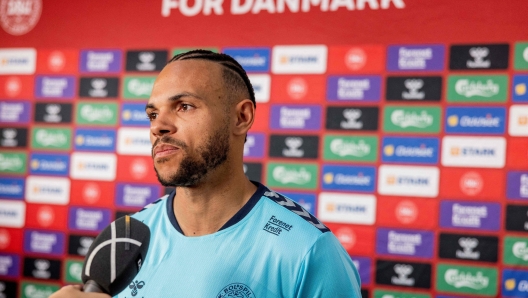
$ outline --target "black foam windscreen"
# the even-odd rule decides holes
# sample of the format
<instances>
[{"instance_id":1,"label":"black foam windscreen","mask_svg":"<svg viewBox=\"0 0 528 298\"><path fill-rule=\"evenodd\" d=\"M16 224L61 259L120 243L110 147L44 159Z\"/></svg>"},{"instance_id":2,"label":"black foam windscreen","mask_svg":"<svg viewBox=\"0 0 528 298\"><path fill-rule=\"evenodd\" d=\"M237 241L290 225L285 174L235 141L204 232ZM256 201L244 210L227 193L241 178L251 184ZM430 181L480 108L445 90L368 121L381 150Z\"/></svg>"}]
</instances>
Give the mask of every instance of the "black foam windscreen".
<instances>
[{"instance_id":1,"label":"black foam windscreen","mask_svg":"<svg viewBox=\"0 0 528 298\"><path fill-rule=\"evenodd\" d=\"M104 292L112 296L115 296L125 289L132 281L139 271L148 251L150 239L150 230L145 224L129 216L124 216L114 221L99 234L90 247L85 259L82 271L82 280L85 285L85 292ZM98 285L93 287L94 282Z\"/></svg>"}]
</instances>

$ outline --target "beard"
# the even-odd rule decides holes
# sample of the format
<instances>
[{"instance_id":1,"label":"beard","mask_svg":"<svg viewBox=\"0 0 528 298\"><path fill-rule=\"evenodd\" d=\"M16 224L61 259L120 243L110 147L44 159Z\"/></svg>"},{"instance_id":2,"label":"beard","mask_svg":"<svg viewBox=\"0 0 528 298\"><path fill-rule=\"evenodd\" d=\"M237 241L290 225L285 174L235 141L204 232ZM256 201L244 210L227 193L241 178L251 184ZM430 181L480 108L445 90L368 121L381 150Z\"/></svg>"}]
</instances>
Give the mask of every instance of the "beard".
<instances>
[{"instance_id":1,"label":"beard","mask_svg":"<svg viewBox=\"0 0 528 298\"><path fill-rule=\"evenodd\" d=\"M160 159L155 163L154 168L159 182L166 187L189 187L198 185L210 171L215 169L226 161L230 147L229 140L229 133L225 126L220 126L221 128L217 130L209 137L204 145L197 148L195 153L190 153L187 145L183 141L171 139L167 136L160 139L154 143L153 148L160 142L175 145L179 147L184 151L184 155L179 167L176 171L167 175L167 177L162 177L156 168L156 163L164 163L169 161L170 157Z\"/></svg>"}]
</instances>

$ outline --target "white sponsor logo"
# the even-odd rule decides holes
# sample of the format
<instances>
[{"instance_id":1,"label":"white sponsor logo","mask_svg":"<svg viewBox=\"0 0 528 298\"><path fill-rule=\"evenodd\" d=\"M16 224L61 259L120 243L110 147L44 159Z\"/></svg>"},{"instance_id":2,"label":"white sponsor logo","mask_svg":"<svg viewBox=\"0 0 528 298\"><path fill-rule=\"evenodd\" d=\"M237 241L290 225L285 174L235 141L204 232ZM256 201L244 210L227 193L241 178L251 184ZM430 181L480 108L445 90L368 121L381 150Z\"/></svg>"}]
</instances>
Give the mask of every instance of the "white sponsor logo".
<instances>
[{"instance_id":1,"label":"white sponsor logo","mask_svg":"<svg viewBox=\"0 0 528 298\"><path fill-rule=\"evenodd\" d=\"M36 50L32 48L11 48L9 49L0 49L0 74L34 74L36 67Z\"/></svg>"},{"instance_id":2,"label":"white sponsor logo","mask_svg":"<svg viewBox=\"0 0 528 298\"><path fill-rule=\"evenodd\" d=\"M35 135L36 144L37 142L40 146L47 147L58 147L58 148L66 146L68 142L68 138L64 131L55 131L43 129L38 129L38 130Z\"/></svg>"},{"instance_id":3,"label":"white sponsor logo","mask_svg":"<svg viewBox=\"0 0 528 298\"><path fill-rule=\"evenodd\" d=\"M281 107L280 112L280 126L283 128L293 128L291 129L300 128L305 128L305 122L311 118L311 108L295 108Z\"/></svg>"},{"instance_id":4,"label":"white sponsor logo","mask_svg":"<svg viewBox=\"0 0 528 298\"><path fill-rule=\"evenodd\" d=\"M9 170L7 171L20 170L23 166L23 161L20 156L17 155L13 156L5 155L0 153L0 171L4 171Z\"/></svg>"},{"instance_id":5,"label":"white sponsor logo","mask_svg":"<svg viewBox=\"0 0 528 298\"><path fill-rule=\"evenodd\" d=\"M414 268L410 265L404 264L397 264L393 267L394 271L398 276L394 276L391 278L391 282L397 285L412 286L415 284L415 280L416 279L407 277L412 273Z\"/></svg>"},{"instance_id":6,"label":"white sponsor logo","mask_svg":"<svg viewBox=\"0 0 528 298\"><path fill-rule=\"evenodd\" d=\"M454 127L459 125L462 127L474 127L478 128L483 127L491 127L491 128L500 126L501 118L499 117L492 117L490 113L485 116L471 116L463 115L459 121L458 115L453 115L448 117L447 121L449 126Z\"/></svg>"},{"instance_id":7,"label":"white sponsor logo","mask_svg":"<svg viewBox=\"0 0 528 298\"><path fill-rule=\"evenodd\" d=\"M41 93L43 97L62 97L64 96L64 92L68 87L68 83L69 85L68 79L63 77L42 77L41 83L42 83L41 89Z\"/></svg>"},{"instance_id":8,"label":"white sponsor logo","mask_svg":"<svg viewBox=\"0 0 528 298\"><path fill-rule=\"evenodd\" d=\"M253 87L255 95L255 98L256 102L261 103L269 102L270 96L271 77L267 74L249 74L248 77Z\"/></svg>"},{"instance_id":9,"label":"white sponsor logo","mask_svg":"<svg viewBox=\"0 0 528 298\"><path fill-rule=\"evenodd\" d=\"M41 203L50 204L65 205L69 203L70 193L70 181L68 178L52 177L28 176L26 183L26 201L33 203Z\"/></svg>"},{"instance_id":10,"label":"white sponsor logo","mask_svg":"<svg viewBox=\"0 0 528 298\"><path fill-rule=\"evenodd\" d=\"M51 253L53 249L53 246L57 244L58 239L56 234L50 233L43 233L35 231L32 231L30 235L30 248L32 252L41 253Z\"/></svg>"},{"instance_id":11,"label":"white sponsor logo","mask_svg":"<svg viewBox=\"0 0 528 298\"><path fill-rule=\"evenodd\" d=\"M49 279L51 275L51 274L48 270L50 266L50 262L48 260L42 259L36 259L34 262L34 266L36 269L32 271L33 276L36 278L45 279Z\"/></svg>"},{"instance_id":12,"label":"white sponsor logo","mask_svg":"<svg viewBox=\"0 0 528 298\"><path fill-rule=\"evenodd\" d=\"M0 122L18 122L21 116L25 111L25 107L23 103L18 103L12 102L14 103L6 102L0 102Z\"/></svg>"},{"instance_id":13,"label":"white sponsor logo","mask_svg":"<svg viewBox=\"0 0 528 298\"><path fill-rule=\"evenodd\" d=\"M402 94L402 98L405 99L413 99L420 100L425 98L425 92L419 90L423 87L424 83L425 82L421 79L408 79L404 81L404 83L405 87L409 90L407 91L403 91Z\"/></svg>"},{"instance_id":14,"label":"white sponsor logo","mask_svg":"<svg viewBox=\"0 0 528 298\"><path fill-rule=\"evenodd\" d=\"M80 116L85 120L89 122L97 122L104 123L112 120L114 113L110 107L105 105L100 106L90 105L83 105L80 111Z\"/></svg>"},{"instance_id":15,"label":"white sponsor logo","mask_svg":"<svg viewBox=\"0 0 528 298\"><path fill-rule=\"evenodd\" d=\"M146 96L150 96L153 86L154 82L149 80L148 81L137 79L133 79L129 80L127 84L127 90L134 95L138 97Z\"/></svg>"},{"instance_id":16,"label":"white sponsor logo","mask_svg":"<svg viewBox=\"0 0 528 298\"><path fill-rule=\"evenodd\" d=\"M152 196L152 189L149 187L135 186L129 185L125 185L123 189L123 204L129 206L133 206L142 207L147 204L147 199Z\"/></svg>"},{"instance_id":17,"label":"white sponsor logo","mask_svg":"<svg viewBox=\"0 0 528 298\"><path fill-rule=\"evenodd\" d=\"M104 88L107 86L107 80L103 78L95 78L97 79L92 79L90 83L92 88L88 92L91 97L105 97L108 95L108 91Z\"/></svg>"},{"instance_id":18,"label":"white sponsor logo","mask_svg":"<svg viewBox=\"0 0 528 298\"><path fill-rule=\"evenodd\" d=\"M299 149L299 147L301 147L303 143L303 139L300 137L287 137L285 140L285 144L288 148L287 149L283 149L282 154L287 157L303 157L304 155L304 151L303 149Z\"/></svg>"},{"instance_id":19,"label":"white sponsor logo","mask_svg":"<svg viewBox=\"0 0 528 298\"><path fill-rule=\"evenodd\" d=\"M427 61L433 59L433 52L432 48L426 48L410 49L403 47L401 47L398 52L398 67L401 69L425 69L427 65Z\"/></svg>"},{"instance_id":20,"label":"white sponsor logo","mask_svg":"<svg viewBox=\"0 0 528 298\"><path fill-rule=\"evenodd\" d=\"M46 114L42 117L45 122L57 123L61 121L62 120L62 116L60 115L61 109L61 105L57 104L47 104L45 108L45 110Z\"/></svg>"},{"instance_id":21,"label":"white sponsor logo","mask_svg":"<svg viewBox=\"0 0 528 298\"><path fill-rule=\"evenodd\" d=\"M510 115L509 122L508 131L511 136L528 136L528 105L512 105L510 108Z\"/></svg>"},{"instance_id":22,"label":"white sponsor logo","mask_svg":"<svg viewBox=\"0 0 528 298\"><path fill-rule=\"evenodd\" d=\"M310 172L303 167L301 167L297 170L298 169L288 169L284 166L278 166L274 168L272 173L273 179L283 184L287 184L290 183L299 185L303 185L309 183L312 177Z\"/></svg>"},{"instance_id":23,"label":"white sponsor logo","mask_svg":"<svg viewBox=\"0 0 528 298\"><path fill-rule=\"evenodd\" d=\"M424 145L426 144L421 144L420 147L412 146L399 145L395 147L391 144L387 145L383 148L385 156L391 156L395 155L399 157L415 157L428 158L433 157L434 149L433 147L428 147Z\"/></svg>"},{"instance_id":24,"label":"white sponsor logo","mask_svg":"<svg viewBox=\"0 0 528 298\"><path fill-rule=\"evenodd\" d=\"M124 155L136 155L151 156L152 149L152 145L150 141L150 132L149 128L118 128L117 153Z\"/></svg>"},{"instance_id":25,"label":"white sponsor logo","mask_svg":"<svg viewBox=\"0 0 528 298\"><path fill-rule=\"evenodd\" d=\"M25 202L18 201L4 200L0 200L0 226L4 227L21 228L24 226L25 222L26 207Z\"/></svg>"},{"instance_id":26,"label":"white sponsor logo","mask_svg":"<svg viewBox=\"0 0 528 298\"><path fill-rule=\"evenodd\" d=\"M324 175L323 179L325 184L331 184L349 186L369 186L372 181L371 176L365 176L361 171L356 175L351 175L340 173L335 174L331 172L329 172Z\"/></svg>"},{"instance_id":27,"label":"white sponsor logo","mask_svg":"<svg viewBox=\"0 0 528 298\"><path fill-rule=\"evenodd\" d=\"M491 79L488 79L485 84L478 81L471 81L468 79L459 79L455 84L455 91L459 94L468 98L475 96L487 97L491 97L499 93L500 88L499 84L495 84Z\"/></svg>"},{"instance_id":28,"label":"white sponsor logo","mask_svg":"<svg viewBox=\"0 0 528 298\"><path fill-rule=\"evenodd\" d=\"M474 238L466 237L462 237L464 238L460 238L458 242L460 246L461 246L463 250L456 250L456 254L457 258L478 260L480 257L480 252L473 251L473 250L479 243L478 239Z\"/></svg>"},{"instance_id":29,"label":"white sponsor logo","mask_svg":"<svg viewBox=\"0 0 528 298\"><path fill-rule=\"evenodd\" d=\"M247 135L246 141L244 144L243 155L246 156L250 155L251 153L251 149L255 146L256 142L255 137L254 135Z\"/></svg>"},{"instance_id":30,"label":"white sponsor logo","mask_svg":"<svg viewBox=\"0 0 528 298\"><path fill-rule=\"evenodd\" d=\"M346 53L345 58L345 65L351 70L358 70L362 68L366 65L367 61L367 55L365 52L362 48L352 48Z\"/></svg>"},{"instance_id":31,"label":"white sponsor logo","mask_svg":"<svg viewBox=\"0 0 528 298\"><path fill-rule=\"evenodd\" d=\"M0 256L0 275L7 275L10 268L11 267L13 266L13 258L10 256Z\"/></svg>"},{"instance_id":32,"label":"white sponsor logo","mask_svg":"<svg viewBox=\"0 0 528 298\"><path fill-rule=\"evenodd\" d=\"M0 23L3 29L8 33L16 36L25 34L32 30L36 25L40 18L42 7L42 0L2 0L0 3Z\"/></svg>"},{"instance_id":33,"label":"white sponsor logo","mask_svg":"<svg viewBox=\"0 0 528 298\"><path fill-rule=\"evenodd\" d=\"M397 232L392 230L388 232L387 247L387 251L392 254L411 255L416 255L416 246L420 246L423 242L421 233L413 233Z\"/></svg>"},{"instance_id":34,"label":"white sponsor logo","mask_svg":"<svg viewBox=\"0 0 528 298\"><path fill-rule=\"evenodd\" d=\"M308 85L305 79L301 77L295 77L288 82L287 87L287 93L291 98L295 100L299 100L305 97L308 93Z\"/></svg>"},{"instance_id":35,"label":"white sponsor logo","mask_svg":"<svg viewBox=\"0 0 528 298\"><path fill-rule=\"evenodd\" d=\"M520 184L519 193L522 198L528 198L528 174L521 174L520 179Z\"/></svg>"},{"instance_id":36,"label":"white sponsor logo","mask_svg":"<svg viewBox=\"0 0 528 298\"><path fill-rule=\"evenodd\" d=\"M470 48L469 53L473 58L473 60L467 60L466 64L468 68L489 68L491 64L491 60L485 60L489 53L489 49L486 47L474 47Z\"/></svg>"},{"instance_id":37,"label":"white sponsor logo","mask_svg":"<svg viewBox=\"0 0 528 298\"><path fill-rule=\"evenodd\" d=\"M82 271L82 265L78 263L72 263L68 269L69 274L76 280L79 281L81 281Z\"/></svg>"},{"instance_id":38,"label":"white sponsor logo","mask_svg":"<svg viewBox=\"0 0 528 298\"><path fill-rule=\"evenodd\" d=\"M347 121L341 121L340 126L344 129L361 129L363 126L363 122L357 120L361 117L362 113L363 112L359 109L346 109L344 110L343 111L343 115L346 120Z\"/></svg>"},{"instance_id":39,"label":"white sponsor logo","mask_svg":"<svg viewBox=\"0 0 528 298\"><path fill-rule=\"evenodd\" d=\"M81 237L79 241L80 246L77 250L78 254L82 256L86 256L88 251L92 244L94 240L94 238L88 237Z\"/></svg>"},{"instance_id":40,"label":"white sponsor logo","mask_svg":"<svg viewBox=\"0 0 528 298\"><path fill-rule=\"evenodd\" d=\"M14 97L18 95L22 89L22 83L19 77L10 77L6 80L5 87L5 93L6 93L8 97Z\"/></svg>"},{"instance_id":41,"label":"white sponsor logo","mask_svg":"<svg viewBox=\"0 0 528 298\"><path fill-rule=\"evenodd\" d=\"M4 147L15 147L18 145L18 141L16 138L17 134L17 130L15 129L5 128L2 133L1 146Z\"/></svg>"},{"instance_id":42,"label":"white sponsor logo","mask_svg":"<svg viewBox=\"0 0 528 298\"><path fill-rule=\"evenodd\" d=\"M53 289L51 288L46 287L46 288L41 287L37 287L31 284L30 284L25 287L24 292L25 296L29 298L45 298L51 296L53 293Z\"/></svg>"},{"instance_id":43,"label":"white sponsor logo","mask_svg":"<svg viewBox=\"0 0 528 298\"><path fill-rule=\"evenodd\" d=\"M414 166L401 166L383 165L379 167L378 190L379 193L385 195L395 195L419 197L435 197L438 195L439 183L439 169L436 167Z\"/></svg>"},{"instance_id":44,"label":"white sponsor logo","mask_svg":"<svg viewBox=\"0 0 528 298\"><path fill-rule=\"evenodd\" d=\"M359 100L364 98L364 92L371 89L370 80L368 79L349 79L341 77L337 82L337 98L341 100Z\"/></svg>"},{"instance_id":45,"label":"white sponsor logo","mask_svg":"<svg viewBox=\"0 0 528 298\"><path fill-rule=\"evenodd\" d=\"M73 179L113 181L116 175L116 167L117 159L115 154L109 153L88 153L74 152L71 156L71 161L70 174Z\"/></svg>"},{"instance_id":46,"label":"white sponsor logo","mask_svg":"<svg viewBox=\"0 0 528 298\"><path fill-rule=\"evenodd\" d=\"M272 72L275 74L322 74L326 72L327 54L327 47L324 45L310 45L306 46L273 46L272 63Z\"/></svg>"},{"instance_id":47,"label":"white sponsor logo","mask_svg":"<svg viewBox=\"0 0 528 298\"><path fill-rule=\"evenodd\" d=\"M502 137L471 137L465 136L461 137L455 136L447 136L443 138L442 153L442 158L441 162L443 166L460 167L498 168L502 168L505 164L506 146L506 140Z\"/></svg>"},{"instance_id":48,"label":"white sponsor logo","mask_svg":"<svg viewBox=\"0 0 528 298\"><path fill-rule=\"evenodd\" d=\"M329 193L323 192L319 195L318 212L318 216L322 221L355 224L372 225L375 223L376 205L376 197L373 195L336 193Z\"/></svg>"},{"instance_id":49,"label":"white sponsor logo","mask_svg":"<svg viewBox=\"0 0 528 298\"><path fill-rule=\"evenodd\" d=\"M465 287L476 290L480 290L488 287L489 283L489 277L484 276L482 272L478 271L476 275L472 275L471 272L462 272L457 269L449 269L445 271L444 278L446 283L456 288L463 288Z\"/></svg>"},{"instance_id":50,"label":"white sponsor logo","mask_svg":"<svg viewBox=\"0 0 528 298\"><path fill-rule=\"evenodd\" d=\"M349 156L358 157L362 157L366 156L371 153L371 148L369 144L368 144L363 140L359 140L357 143L353 141L348 141L344 139L336 138L330 142L330 150L332 153L342 157Z\"/></svg>"},{"instance_id":51,"label":"white sponsor logo","mask_svg":"<svg viewBox=\"0 0 528 298\"><path fill-rule=\"evenodd\" d=\"M18 184L11 184L6 181L5 185L4 182L4 181L0 181L0 195L21 195L23 191L22 186Z\"/></svg>"},{"instance_id":52,"label":"white sponsor logo","mask_svg":"<svg viewBox=\"0 0 528 298\"><path fill-rule=\"evenodd\" d=\"M488 217L488 209L486 205L480 206L468 206L455 203L452 207L452 225L457 227L478 228L481 226L481 219L484 219Z\"/></svg>"},{"instance_id":53,"label":"white sponsor logo","mask_svg":"<svg viewBox=\"0 0 528 298\"><path fill-rule=\"evenodd\" d=\"M87 56L87 58L86 67L88 71L96 72L99 71L108 71L110 65L114 60L114 54L111 52L98 52L88 51Z\"/></svg>"},{"instance_id":54,"label":"white sponsor logo","mask_svg":"<svg viewBox=\"0 0 528 298\"><path fill-rule=\"evenodd\" d=\"M152 61L154 61L155 57L155 53L153 52L140 52L138 56L138 58L140 62L136 64L136 68L141 71L151 71L155 70L156 66Z\"/></svg>"},{"instance_id":55,"label":"white sponsor logo","mask_svg":"<svg viewBox=\"0 0 528 298\"><path fill-rule=\"evenodd\" d=\"M76 210L75 216L75 227L78 229L93 230L97 230L99 224L104 218L103 212L98 210L88 210L80 208Z\"/></svg>"},{"instance_id":56,"label":"white sponsor logo","mask_svg":"<svg viewBox=\"0 0 528 298\"><path fill-rule=\"evenodd\" d=\"M144 111L126 109L122 111L122 119L126 121L136 122L139 121L146 121L147 119L146 115Z\"/></svg>"},{"instance_id":57,"label":"white sponsor logo","mask_svg":"<svg viewBox=\"0 0 528 298\"><path fill-rule=\"evenodd\" d=\"M403 128L413 127L420 128L425 128L432 125L434 121L434 117L428 113L423 109L419 114L413 111L406 111L402 109L397 109L392 112L390 117L391 121L394 125L399 126Z\"/></svg>"},{"instance_id":58,"label":"white sponsor logo","mask_svg":"<svg viewBox=\"0 0 528 298\"><path fill-rule=\"evenodd\" d=\"M528 261L528 250L527 243L522 241L518 241L517 243L516 241L512 247L512 252L514 256L524 261Z\"/></svg>"}]
</instances>

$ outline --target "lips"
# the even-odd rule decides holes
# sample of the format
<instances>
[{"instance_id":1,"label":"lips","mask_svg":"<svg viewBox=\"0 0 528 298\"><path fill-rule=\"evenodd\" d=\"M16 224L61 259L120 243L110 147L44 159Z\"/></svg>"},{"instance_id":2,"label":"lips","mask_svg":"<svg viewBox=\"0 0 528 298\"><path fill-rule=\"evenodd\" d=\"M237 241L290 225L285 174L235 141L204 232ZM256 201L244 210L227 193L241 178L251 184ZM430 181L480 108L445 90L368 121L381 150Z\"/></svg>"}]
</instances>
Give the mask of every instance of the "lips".
<instances>
[{"instance_id":1,"label":"lips","mask_svg":"<svg viewBox=\"0 0 528 298\"><path fill-rule=\"evenodd\" d=\"M153 157L156 158L167 156L176 153L181 148L178 148L178 147L166 144L163 144L159 145L154 148L154 152Z\"/></svg>"}]
</instances>

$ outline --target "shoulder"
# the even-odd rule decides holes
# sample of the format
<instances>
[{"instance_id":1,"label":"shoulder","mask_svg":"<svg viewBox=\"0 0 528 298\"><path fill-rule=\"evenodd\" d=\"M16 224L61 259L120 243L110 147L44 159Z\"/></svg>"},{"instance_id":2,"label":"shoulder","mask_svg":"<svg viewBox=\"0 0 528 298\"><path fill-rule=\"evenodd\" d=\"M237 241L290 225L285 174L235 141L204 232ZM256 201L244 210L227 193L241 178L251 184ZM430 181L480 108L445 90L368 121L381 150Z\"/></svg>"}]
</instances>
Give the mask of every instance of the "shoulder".
<instances>
[{"instance_id":1,"label":"shoulder","mask_svg":"<svg viewBox=\"0 0 528 298\"><path fill-rule=\"evenodd\" d=\"M147 219L155 217L156 215L160 215L165 212L166 206L166 201L170 195L166 195L149 204L145 206L139 211L136 213L132 215L132 217L138 220L145 222Z\"/></svg>"}]
</instances>

